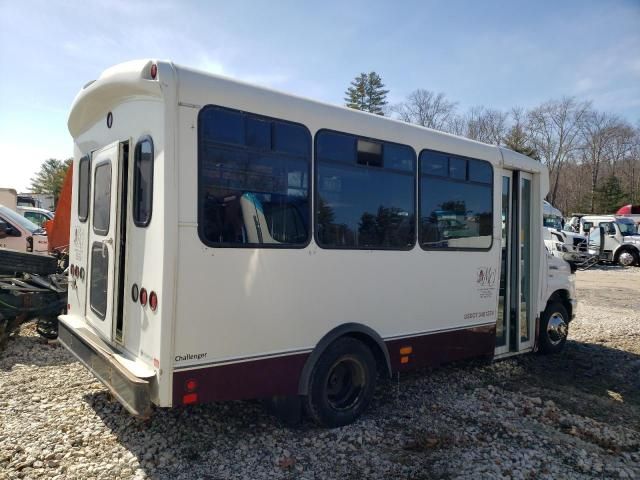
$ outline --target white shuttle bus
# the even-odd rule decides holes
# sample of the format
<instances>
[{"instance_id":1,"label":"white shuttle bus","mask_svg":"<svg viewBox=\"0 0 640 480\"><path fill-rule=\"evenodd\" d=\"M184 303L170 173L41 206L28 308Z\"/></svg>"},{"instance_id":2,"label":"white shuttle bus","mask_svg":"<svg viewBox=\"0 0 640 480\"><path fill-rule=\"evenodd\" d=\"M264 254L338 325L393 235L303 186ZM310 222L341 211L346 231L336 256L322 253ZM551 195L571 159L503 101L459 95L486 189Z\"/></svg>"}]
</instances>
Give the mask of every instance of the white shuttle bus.
<instances>
[{"instance_id":1,"label":"white shuttle bus","mask_svg":"<svg viewBox=\"0 0 640 480\"><path fill-rule=\"evenodd\" d=\"M565 261L547 255L543 241L543 200L548 188L548 170L538 162L508 150L362 112L313 101L152 59L113 66L79 92L67 122L75 143L68 312L60 317L60 341L135 415L148 416L153 406L172 407L233 399L278 398L302 406L315 421L332 427L356 420L371 400L377 379L413 369L474 357L491 358L538 350L554 353L563 347L575 308L574 277Z\"/></svg>"}]
</instances>

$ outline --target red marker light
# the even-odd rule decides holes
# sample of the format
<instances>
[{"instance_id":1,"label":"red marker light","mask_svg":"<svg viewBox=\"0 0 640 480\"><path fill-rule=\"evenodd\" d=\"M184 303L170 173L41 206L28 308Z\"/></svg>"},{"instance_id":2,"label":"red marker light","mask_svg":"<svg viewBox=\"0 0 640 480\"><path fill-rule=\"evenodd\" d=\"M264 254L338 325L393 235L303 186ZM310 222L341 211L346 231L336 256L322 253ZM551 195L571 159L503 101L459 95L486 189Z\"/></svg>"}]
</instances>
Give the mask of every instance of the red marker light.
<instances>
[{"instance_id":1,"label":"red marker light","mask_svg":"<svg viewBox=\"0 0 640 480\"><path fill-rule=\"evenodd\" d=\"M186 405L197 403L198 399L197 393L188 393L190 394L185 394L183 397L183 404Z\"/></svg>"},{"instance_id":2,"label":"red marker light","mask_svg":"<svg viewBox=\"0 0 640 480\"><path fill-rule=\"evenodd\" d=\"M149 296L149 305L152 311L156 311L158 304L157 296L155 292L153 291L152 291Z\"/></svg>"},{"instance_id":3,"label":"red marker light","mask_svg":"<svg viewBox=\"0 0 640 480\"><path fill-rule=\"evenodd\" d=\"M74 266L75 265L71 264L69 266L69 272L72 277L74 274Z\"/></svg>"},{"instance_id":4,"label":"red marker light","mask_svg":"<svg viewBox=\"0 0 640 480\"><path fill-rule=\"evenodd\" d=\"M191 379L186 382L185 386L187 390L187 391L192 392L196 390L197 386L197 382L195 379Z\"/></svg>"},{"instance_id":5,"label":"red marker light","mask_svg":"<svg viewBox=\"0 0 640 480\"><path fill-rule=\"evenodd\" d=\"M157 76L157 64L152 64L150 70L151 78L155 80Z\"/></svg>"},{"instance_id":6,"label":"red marker light","mask_svg":"<svg viewBox=\"0 0 640 480\"><path fill-rule=\"evenodd\" d=\"M148 296L147 292L145 288L142 288L140 291L140 302L142 306L146 306L148 298Z\"/></svg>"}]
</instances>

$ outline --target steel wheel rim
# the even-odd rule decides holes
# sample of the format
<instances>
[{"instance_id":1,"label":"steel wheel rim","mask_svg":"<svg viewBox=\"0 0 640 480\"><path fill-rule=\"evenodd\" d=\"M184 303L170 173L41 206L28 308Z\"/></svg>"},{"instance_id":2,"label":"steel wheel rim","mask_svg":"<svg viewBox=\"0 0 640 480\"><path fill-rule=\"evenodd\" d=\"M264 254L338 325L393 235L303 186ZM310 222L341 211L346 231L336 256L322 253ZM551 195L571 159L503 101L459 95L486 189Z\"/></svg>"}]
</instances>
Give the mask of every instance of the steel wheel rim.
<instances>
[{"instance_id":1,"label":"steel wheel rim","mask_svg":"<svg viewBox=\"0 0 640 480\"><path fill-rule=\"evenodd\" d=\"M622 252L619 257L619 262L624 266L630 266L634 263L634 258L632 254L628 252Z\"/></svg>"},{"instance_id":2,"label":"steel wheel rim","mask_svg":"<svg viewBox=\"0 0 640 480\"><path fill-rule=\"evenodd\" d=\"M332 409L340 411L348 410L358 403L362 396L366 380L366 372L364 366L357 358L350 356L346 356L339 359L334 363L329 371L326 382L327 401Z\"/></svg>"},{"instance_id":3,"label":"steel wheel rim","mask_svg":"<svg viewBox=\"0 0 640 480\"><path fill-rule=\"evenodd\" d=\"M547 336L551 344L555 346L559 344L567 337L568 329L567 325L562 314L558 312L554 312L550 317L547 326Z\"/></svg>"}]
</instances>

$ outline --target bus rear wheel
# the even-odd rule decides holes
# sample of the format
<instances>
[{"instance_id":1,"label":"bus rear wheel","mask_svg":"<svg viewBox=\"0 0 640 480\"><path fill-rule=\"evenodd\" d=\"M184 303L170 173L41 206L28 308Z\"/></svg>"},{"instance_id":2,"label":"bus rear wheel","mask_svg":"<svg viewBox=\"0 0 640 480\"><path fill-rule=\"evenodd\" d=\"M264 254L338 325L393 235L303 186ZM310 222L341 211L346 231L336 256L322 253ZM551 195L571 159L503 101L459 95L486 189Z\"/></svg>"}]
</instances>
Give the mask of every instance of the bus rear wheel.
<instances>
[{"instance_id":1,"label":"bus rear wheel","mask_svg":"<svg viewBox=\"0 0 640 480\"><path fill-rule=\"evenodd\" d=\"M569 317L566 308L559 302L553 302L548 305L543 314L540 325L540 333L539 337L540 353L547 354L559 353L563 348L566 342L568 334L568 321Z\"/></svg>"},{"instance_id":2,"label":"bus rear wheel","mask_svg":"<svg viewBox=\"0 0 640 480\"><path fill-rule=\"evenodd\" d=\"M367 407L373 396L377 374L375 358L369 348L361 342L353 338L343 337L332 343L322 354L313 369L310 380L309 393L306 399L306 409L311 418L317 423L331 428L346 425L356 420Z\"/></svg>"}]
</instances>

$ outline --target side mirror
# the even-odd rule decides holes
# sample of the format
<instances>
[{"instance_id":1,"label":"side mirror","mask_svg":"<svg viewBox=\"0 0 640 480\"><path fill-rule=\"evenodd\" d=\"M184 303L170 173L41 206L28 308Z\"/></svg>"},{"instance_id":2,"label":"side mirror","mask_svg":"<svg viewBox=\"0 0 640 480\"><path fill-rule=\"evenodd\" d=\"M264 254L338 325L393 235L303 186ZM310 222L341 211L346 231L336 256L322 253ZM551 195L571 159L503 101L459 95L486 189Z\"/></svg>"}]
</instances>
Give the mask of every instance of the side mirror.
<instances>
[{"instance_id":1,"label":"side mirror","mask_svg":"<svg viewBox=\"0 0 640 480\"><path fill-rule=\"evenodd\" d=\"M0 239L3 239L7 237L8 235L8 226L5 221L0 220Z\"/></svg>"}]
</instances>

